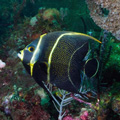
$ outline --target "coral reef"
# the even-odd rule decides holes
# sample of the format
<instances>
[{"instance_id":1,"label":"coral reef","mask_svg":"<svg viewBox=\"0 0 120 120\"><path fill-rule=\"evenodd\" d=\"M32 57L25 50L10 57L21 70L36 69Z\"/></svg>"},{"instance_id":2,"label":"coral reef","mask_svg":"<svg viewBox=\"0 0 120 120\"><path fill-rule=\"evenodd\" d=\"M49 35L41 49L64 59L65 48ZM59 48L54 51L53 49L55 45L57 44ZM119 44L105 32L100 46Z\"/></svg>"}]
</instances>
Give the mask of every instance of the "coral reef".
<instances>
[{"instance_id":1,"label":"coral reef","mask_svg":"<svg viewBox=\"0 0 120 120\"><path fill-rule=\"evenodd\" d=\"M120 10L119 8L120 4L119 0L94 0L90 1L92 0L86 0L86 1L88 5L88 7L90 11L90 15L93 19L96 24L102 28L109 31L110 32L118 39L116 40L120 40L120 21L119 23L120 19Z\"/></svg>"},{"instance_id":2,"label":"coral reef","mask_svg":"<svg viewBox=\"0 0 120 120\"><path fill-rule=\"evenodd\" d=\"M38 38L41 34L53 31L57 31L61 30L60 15L58 10L54 8L47 9L41 8L40 8L38 12L38 14L33 17L26 17L23 21L23 23L19 24L15 27L6 43L2 46L4 49L3 57L2 55L1 58L5 63L1 61L1 73L0 80L1 78L0 88L1 86L0 95L0 115L1 119L5 119L22 120L20 119L28 120L32 119L43 120L47 120L51 117L50 116L47 112L45 112L41 106L45 107L44 108L44 109L48 109L49 105L50 98L49 97L44 91L45 90L37 90L37 94L34 94L32 87L37 85L33 79L28 75L20 61L18 60L17 55L17 51L21 49L26 45L33 40ZM45 10L52 15L52 18L43 20L43 14ZM52 118L55 115L48 110L51 114L52 115L53 114ZM52 21L56 21L56 23L54 22ZM56 14L57 16L53 15Z\"/></svg>"},{"instance_id":3,"label":"coral reef","mask_svg":"<svg viewBox=\"0 0 120 120\"><path fill-rule=\"evenodd\" d=\"M119 115L120 115L120 95L118 98L114 98L113 102L112 103L112 110Z\"/></svg>"},{"instance_id":4,"label":"coral reef","mask_svg":"<svg viewBox=\"0 0 120 120\"><path fill-rule=\"evenodd\" d=\"M96 112L93 110L89 108L81 108L81 110L78 116L76 116L68 115L63 118L63 120L92 120L96 119Z\"/></svg>"},{"instance_id":5,"label":"coral reef","mask_svg":"<svg viewBox=\"0 0 120 120\"><path fill-rule=\"evenodd\" d=\"M47 120L51 118L50 117L56 119L58 118L58 113L57 115L56 110L49 98L49 96L45 93L43 89L37 89L38 87L34 89L28 89L32 86L37 84L33 81L33 80L26 72L21 63L17 58L17 54L16 50L19 48L13 47L9 47L9 45L7 46L9 50L6 60L5 58L4 60L7 66L2 70L1 75L1 80L0 87L1 85L0 97L1 95L0 104L0 114L1 118L9 119L7 118L12 116L13 120L26 119L24 120L35 119L42 120L42 118L40 119L39 119L42 113L43 115L43 120ZM100 103L96 104L96 101L89 101L91 106L90 107L85 104L79 103L77 101L67 102L68 98L72 96L68 95L66 98L61 100L62 96L66 96L67 94L62 95L58 89L56 88L57 91L54 93L50 93L55 95L58 102L59 102L58 106L55 102L54 105L55 103L57 108L63 105L65 106L62 111L58 108L59 113L60 111L60 116L61 116L66 120L88 120L97 119L98 117L99 120L104 118L104 119L108 117L109 119L110 108L114 111L112 114L117 113L115 114L119 115L119 108L120 110L119 103L119 96L115 97L114 101L111 101L111 96L108 96L109 93L102 93L101 96ZM119 44L113 42L115 41L112 40L108 42L110 43L109 47L108 44L104 47L108 46L108 49L111 44L115 47L113 47L116 51L116 54L120 53L119 52ZM20 44L21 42L19 49L22 48L22 44L27 44L27 42L33 40L32 36L29 36L31 34L29 30L28 34L30 39L26 39L26 41L20 40L19 38ZM30 24L30 18L25 28L26 32L28 30L27 27L33 28L36 30L38 22L36 25L32 26ZM107 62L107 68L109 68L110 64L114 63L111 61L111 63ZM38 33L36 32L33 37L38 37L39 35L37 36ZM61 105L60 100L65 102L67 104L62 104ZM53 106L50 108L53 110L49 111L49 106ZM36 90L37 95L32 92ZM115 51L113 51L111 55L115 55L114 53ZM37 113L33 111L35 111L40 111L40 114L39 112ZM16 40L18 37L16 33L16 35ZM53 30L51 27L48 29ZM112 94L113 97L116 94ZM56 114L56 116L55 116L51 114ZM20 35L23 37L22 33ZM19 31L16 32L19 33ZM18 41L15 42L18 43ZM112 106L109 105L112 104ZM8 114L8 116L5 115ZM10 45L11 46L12 42ZM21 89L18 88L23 88ZM31 107L32 109L29 108Z\"/></svg>"},{"instance_id":6,"label":"coral reef","mask_svg":"<svg viewBox=\"0 0 120 120\"><path fill-rule=\"evenodd\" d=\"M120 58L119 51L120 53L120 43L116 43L113 41L111 41L115 39L110 40L110 42L112 42L108 44L110 45L111 44L112 48L111 54L108 61L106 65L106 68L113 66L114 66L116 70L119 70L120 66L119 62ZM114 62L113 63L113 61L114 61Z\"/></svg>"},{"instance_id":7,"label":"coral reef","mask_svg":"<svg viewBox=\"0 0 120 120\"><path fill-rule=\"evenodd\" d=\"M55 20L60 19L60 14L58 10L54 8L49 8L51 9L48 9L44 11L42 16L43 18L43 20L48 20L50 22L57 21Z\"/></svg>"},{"instance_id":8,"label":"coral reef","mask_svg":"<svg viewBox=\"0 0 120 120\"><path fill-rule=\"evenodd\" d=\"M62 28L60 22L60 18L59 11L57 9L53 8L47 9L43 9L43 6L40 10L39 8L38 14L34 15L36 16L31 17L27 17L25 18L23 23L22 24L18 24L14 31L12 32L8 41L7 42L7 43L11 50L12 47L15 50L23 49L25 46L26 45L32 41L32 40L36 39L42 34L54 31L60 31Z\"/></svg>"},{"instance_id":9,"label":"coral reef","mask_svg":"<svg viewBox=\"0 0 120 120\"><path fill-rule=\"evenodd\" d=\"M24 102L20 102L16 101L12 102L11 107L11 115L14 120L22 120L20 119L29 120L35 119L38 120L49 120L50 116L48 113L46 113L40 105L39 102L40 104L40 98L38 96L35 96L31 98L30 96L30 100L27 99L26 103Z\"/></svg>"},{"instance_id":10,"label":"coral reef","mask_svg":"<svg viewBox=\"0 0 120 120\"><path fill-rule=\"evenodd\" d=\"M40 5L44 5L41 0L36 1L34 0L19 0L19 2L15 0L1 0L0 3L4 3L9 4L10 7L6 7L2 6L1 10L1 21L0 25L3 25L4 29L9 32L10 37L5 37L9 35L3 35L4 38L1 43L4 41L0 48L1 59L0 64L0 119L3 120L57 120L59 116L62 120L93 120L97 119L100 120L111 119L120 120L120 90L119 86L120 86L119 80L120 76L120 54L120 43L116 43L115 37L104 37L102 34L102 38L108 40L102 47L101 58L104 63L102 69L101 79L108 84L107 90L102 87L99 99L96 97L95 101L90 100L85 102L80 103L77 101L73 100L69 94L60 90L56 88L51 92L51 95L54 95L56 100L53 104L51 99L49 95L35 83L31 76L29 76L21 63L17 57L17 52L25 47L29 43L40 36L41 34L54 31L67 30L65 29L79 31L86 26L85 30L89 30L87 34L94 36L99 36L99 30L94 29L95 25L89 27L88 23L94 23L89 21L88 11L86 5L82 4L77 4L80 8L76 7L76 3L80 3L79 0L72 1L70 0L66 1L71 4L72 7L68 6L64 6L65 8L60 7L53 8L47 6L46 7L40 7ZM119 10L120 2L117 0L85 0L87 1L91 16L97 25L101 26L100 27L109 31L120 41L120 27L119 23L120 15L120 8ZM33 9L37 9L39 8L38 12L32 9L32 10L25 10L26 7L28 9L28 5L35 5L36 3L40 3ZM92 49L95 50L95 56L99 50L99 46L97 46L93 43L92 45L96 48ZM74 29L70 29L72 25L78 27ZM83 26L81 25L81 21L85 25ZM55 110L54 104L57 108ZM69 15L69 18L65 17ZM66 24L67 23L68 27L67 29ZM111 86L109 86L109 81L110 83ZM8 20L5 22L6 18ZM2 29L0 31L2 34ZM89 102L89 104L84 104ZM71 18L75 18L74 20ZM79 20L83 19L83 21Z\"/></svg>"},{"instance_id":11,"label":"coral reef","mask_svg":"<svg viewBox=\"0 0 120 120\"><path fill-rule=\"evenodd\" d=\"M39 120L49 120L50 116L41 106L40 104L41 100L39 96L33 92L37 89L39 88L35 87L34 87L30 89L27 92L25 89L25 91L17 89L16 85L12 86L14 87L14 91L15 93L10 94L12 95L8 95L2 98L5 98L0 101L1 102L3 103L0 103L0 114L1 118L4 118L9 119L10 117L10 120L30 120L34 119Z\"/></svg>"}]
</instances>

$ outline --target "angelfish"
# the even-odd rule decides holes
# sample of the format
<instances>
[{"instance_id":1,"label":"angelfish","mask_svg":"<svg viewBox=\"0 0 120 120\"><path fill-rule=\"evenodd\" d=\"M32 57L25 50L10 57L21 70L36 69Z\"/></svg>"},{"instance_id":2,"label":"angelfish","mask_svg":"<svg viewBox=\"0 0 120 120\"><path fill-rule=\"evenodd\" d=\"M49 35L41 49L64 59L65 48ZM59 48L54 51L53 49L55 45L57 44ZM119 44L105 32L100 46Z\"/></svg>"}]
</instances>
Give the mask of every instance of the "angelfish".
<instances>
[{"instance_id":1,"label":"angelfish","mask_svg":"<svg viewBox=\"0 0 120 120\"><path fill-rule=\"evenodd\" d=\"M46 82L54 85L59 88L70 92L77 93L79 92L80 87L81 83L81 79L80 74L82 70L86 76L90 77L90 78L95 76L97 74L99 66L99 63L97 59L89 59L85 61L84 60L85 56L86 57L90 50L89 41L91 40L95 41L100 44L101 42L95 38L91 36L81 33L74 32L60 31L56 31L58 32L53 32L41 35L40 37L32 42L28 45L19 53L18 52L18 57L20 58L23 63L23 64L26 69L39 85L44 88L44 86L43 82Z\"/></svg>"}]
</instances>

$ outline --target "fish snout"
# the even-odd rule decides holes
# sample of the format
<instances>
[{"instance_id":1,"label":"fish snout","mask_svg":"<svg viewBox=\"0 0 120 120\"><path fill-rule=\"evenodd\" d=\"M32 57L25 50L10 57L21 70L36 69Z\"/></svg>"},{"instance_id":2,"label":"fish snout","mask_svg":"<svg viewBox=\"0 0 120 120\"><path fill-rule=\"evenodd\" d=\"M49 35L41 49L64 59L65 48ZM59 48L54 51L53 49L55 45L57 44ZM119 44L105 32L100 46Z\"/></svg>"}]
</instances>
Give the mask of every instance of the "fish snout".
<instances>
[{"instance_id":1,"label":"fish snout","mask_svg":"<svg viewBox=\"0 0 120 120\"><path fill-rule=\"evenodd\" d=\"M22 62L23 60L23 51L20 51L17 55L20 59Z\"/></svg>"}]
</instances>

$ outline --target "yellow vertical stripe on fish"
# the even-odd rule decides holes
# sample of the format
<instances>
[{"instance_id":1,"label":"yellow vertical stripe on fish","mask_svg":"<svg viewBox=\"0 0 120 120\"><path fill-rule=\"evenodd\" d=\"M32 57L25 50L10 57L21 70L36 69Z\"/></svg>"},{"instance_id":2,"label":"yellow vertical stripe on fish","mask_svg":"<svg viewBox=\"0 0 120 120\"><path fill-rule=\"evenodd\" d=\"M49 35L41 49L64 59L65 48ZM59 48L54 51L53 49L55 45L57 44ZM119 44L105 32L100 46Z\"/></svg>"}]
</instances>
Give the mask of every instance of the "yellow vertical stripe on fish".
<instances>
[{"instance_id":1,"label":"yellow vertical stripe on fish","mask_svg":"<svg viewBox=\"0 0 120 120\"><path fill-rule=\"evenodd\" d=\"M50 67L51 63L52 55L59 41L66 33L61 35L60 35L56 41L52 49L48 58L48 65L47 74L48 72L47 77L47 81L50 82Z\"/></svg>"},{"instance_id":2,"label":"yellow vertical stripe on fish","mask_svg":"<svg viewBox=\"0 0 120 120\"><path fill-rule=\"evenodd\" d=\"M30 61L30 65L29 63L30 67L30 72L32 77L33 73L33 69L34 65L36 62L36 56L38 52L39 54L39 51L41 43L43 36L47 35L46 34L42 34L44 35L41 35L36 48Z\"/></svg>"},{"instance_id":3,"label":"yellow vertical stripe on fish","mask_svg":"<svg viewBox=\"0 0 120 120\"><path fill-rule=\"evenodd\" d=\"M21 56L20 54L21 58L20 57L21 61L23 61L24 55L24 50L21 51Z\"/></svg>"},{"instance_id":4,"label":"yellow vertical stripe on fish","mask_svg":"<svg viewBox=\"0 0 120 120\"><path fill-rule=\"evenodd\" d=\"M56 48L59 41L63 36L68 35L72 35L70 36L75 35L85 36L90 38L100 43L102 42L93 37L82 33L71 32L69 33L65 33L59 36L54 45L52 49L48 58L48 63L47 74L48 72L47 77L47 81L50 82L50 68L52 57L52 55L55 49Z\"/></svg>"}]
</instances>

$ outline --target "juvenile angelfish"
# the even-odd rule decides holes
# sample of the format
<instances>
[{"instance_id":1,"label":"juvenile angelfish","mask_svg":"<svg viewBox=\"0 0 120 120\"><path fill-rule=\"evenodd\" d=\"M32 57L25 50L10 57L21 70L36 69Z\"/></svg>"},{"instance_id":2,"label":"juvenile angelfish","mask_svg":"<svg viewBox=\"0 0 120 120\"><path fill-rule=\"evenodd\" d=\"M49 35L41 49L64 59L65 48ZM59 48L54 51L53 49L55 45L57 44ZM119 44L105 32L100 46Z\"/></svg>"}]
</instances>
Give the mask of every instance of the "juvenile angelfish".
<instances>
[{"instance_id":1,"label":"juvenile angelfish","mask_svg":"<svg viewBox=\"0 0 120 120\"><path fill-rule=\"evenodd\" d=\"M82 33L70 32L63 31L59 31L57 32L53 32L46 34L41 35L40 37L32 42L23 49L18 55L26 69L39 85L44 88L43 82L47 82L52 84L61 89L66 90L70 92L78 93L81 83L81 79L80 74L82 70L86 75L86 76L91 77L95 76L98 70L99 64L99 62L95 59L89 59L85 61L84 60L85 57L88 53L90 49L89 46L89 40L92 40L101 43L100 41L91 36Z\"/></svg>"}]
</instances>

